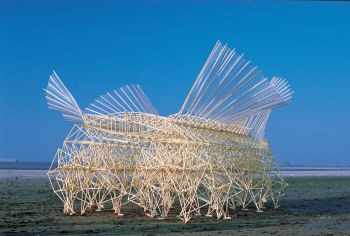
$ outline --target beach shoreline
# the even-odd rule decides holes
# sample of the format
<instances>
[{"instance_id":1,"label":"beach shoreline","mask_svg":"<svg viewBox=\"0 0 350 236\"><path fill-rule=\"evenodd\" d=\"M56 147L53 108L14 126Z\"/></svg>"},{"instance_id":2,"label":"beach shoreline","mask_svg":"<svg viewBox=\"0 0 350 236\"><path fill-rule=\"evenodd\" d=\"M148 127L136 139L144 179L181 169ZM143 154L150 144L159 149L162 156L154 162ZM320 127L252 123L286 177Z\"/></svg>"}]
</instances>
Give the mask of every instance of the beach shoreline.
<instances>
[{"instance_id":1,"label":"beach shoreline","mask_svg":"<svg viewBox=\"0 0 350 236\"><path fill-rule=\"evenodd\" d=\"M86 216L65 216L62 212L63 204L55 194L51 191L51 187L45 171L40 171L40 178L23 175L16 178L0 178L0 235L17 234L83 234L140 235L155 235L159 234L180 235L185 233L189 235L243 235L266 234L287 235L285 234L308 235L330 234L345 235L350 235L350 177L341 177L337 176L329 177L316 176L298 177L286 177L288 186L285 190L285 195L280 202L280 208L274 209L270 201L263 213L257 213L252 207L246 211L239 209L230 211L231 220L218 220L214 217L209 218L204 216L204 210L201 216L194 216L192 220L185 224L176 217L175 213L170 213L169 218L164 220L152 219L146 216L141 208L133 204L123 206L124 217L117 217L108 206L101 212L88 212ZM179 206L175 206L174 212L178 211Z\"/></svg>"},{"instance_id":2,"label":"beach shoreline","mask_svg":"<svg viewBox=\"0 0 350 236\"><path fill-rule=\"evenodd\" d=\"M282 167L280 172L283 177L323 177L350 177L350 167ZM15 178L48 178L47 174L48 170L44 169L0 169L0 179Z\"/></svg>"}]
</instances>

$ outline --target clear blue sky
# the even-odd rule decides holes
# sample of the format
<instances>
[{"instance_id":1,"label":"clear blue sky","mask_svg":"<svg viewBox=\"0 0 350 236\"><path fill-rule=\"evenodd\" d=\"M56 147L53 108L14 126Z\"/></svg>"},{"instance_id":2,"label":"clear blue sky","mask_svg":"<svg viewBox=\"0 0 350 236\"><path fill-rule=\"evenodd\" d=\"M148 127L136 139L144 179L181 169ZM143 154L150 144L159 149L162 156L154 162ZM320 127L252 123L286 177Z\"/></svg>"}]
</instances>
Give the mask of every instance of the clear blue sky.
<instances>
[{"instance_id":1,"label":"clear blue sky","mask_svg":"<svg viewBox=\"0 0 350 236\"><path fill-rule=\"evenodd\" d=\"M219 3L208 2L200 4L198 0L187 3L166 2L150 3L143 2L123 3L81 1L73 4L68 1L54 1L50 4L39 1L0 1L0 160L18 157L23 161L51 161L73 124L64 121L59 113L48 109L42 88L46 87L49 74L55 69L81 107L85 107L101 94L129 83L139 83L152 102L162 115L167 115L178 111L215 42L219 40L243 53L269 77L276 75L287 78L295 93L291 104L273 111L267 127L267 136L274 154L280 164L287 160L294 164L317 165L350 165L350 2L324 2L244 3Z\"/></svg>"}]
</instances>

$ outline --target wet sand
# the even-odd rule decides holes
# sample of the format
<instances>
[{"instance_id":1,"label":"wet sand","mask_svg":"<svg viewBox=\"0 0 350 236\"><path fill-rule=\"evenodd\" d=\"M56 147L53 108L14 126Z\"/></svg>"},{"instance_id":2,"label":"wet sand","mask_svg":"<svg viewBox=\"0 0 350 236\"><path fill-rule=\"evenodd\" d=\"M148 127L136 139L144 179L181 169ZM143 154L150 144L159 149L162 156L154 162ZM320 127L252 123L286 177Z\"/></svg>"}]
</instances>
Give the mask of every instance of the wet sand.
<instances>
[{"instance_id":1,"label":"wet sand","mask_svg":"<svg viewBox=\"0 0 350 236\"><path fill-rule=\"evenodd\" d=\"M279 235L324 235L328 234L341 235L350 235L350 177L302 177L286 179L289 185L281 202L281 208L273 209L271 203L267 204L267 209L262 213L258 213L251 209L247 211L239 210L230 212L232 220L219 220L202 216L195 216L189 223L185 224L175 217L175 212L166 220L151 219L144 215L141 208L131 204L124 207L124 217L117 217L110 209L102 212L92 212L85 216L66 216L62 214L63 204L50 189L49 181L45 178L28 178L27 177L0 178L0 235L35 234L35 235L80 234L99 233L105 235L156 235L160 234L175 235L185 234L190 235L268 235L272 234Z\"/></svg>"}]
</instances>

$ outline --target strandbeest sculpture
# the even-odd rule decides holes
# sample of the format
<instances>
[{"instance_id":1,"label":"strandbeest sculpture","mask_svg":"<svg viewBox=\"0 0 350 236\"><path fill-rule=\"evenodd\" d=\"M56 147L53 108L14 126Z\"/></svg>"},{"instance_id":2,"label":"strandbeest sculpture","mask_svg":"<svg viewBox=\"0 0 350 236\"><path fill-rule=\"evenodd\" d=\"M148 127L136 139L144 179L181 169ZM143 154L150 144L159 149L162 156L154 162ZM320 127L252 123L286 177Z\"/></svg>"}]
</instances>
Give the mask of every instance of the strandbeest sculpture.
<instances>
[{"instance_id":1,"label":"strandbeest sculpture","mask_svg":"<svg viewBox=\"0 0 350 236\"><path fill-rule=\"evenodd\" d=\"M229 209L246 208L249 204L261 212L267 200L271 200L276 208L286 185L272 156L268 143L264 138L264 132L271 110L290 102L292 92L284 79L274 77L270 80L262 75L260 71L241 55L221 43L217 42L204 65L179 112L168 117L160 116L139 85L128 85L103 95L84 110L80 109L75 100L54 71L50 78L45 92L49 108L60 111L65 119L76 122L52 162L57 162L57 167L52 166L48 172L53 190L64 203L64 213L73 214L79 210L81 215L91 210L99 211L107 205L111 206L118 215L122 216L122 205L131 202L142 207L147 216L163 218L167 216L174 204L179 204L180 208L178 215L184 222L188 222L194 214L200 214L205 210L205 215L220 218L229 219Z\"/></svg>"}]
</instances>

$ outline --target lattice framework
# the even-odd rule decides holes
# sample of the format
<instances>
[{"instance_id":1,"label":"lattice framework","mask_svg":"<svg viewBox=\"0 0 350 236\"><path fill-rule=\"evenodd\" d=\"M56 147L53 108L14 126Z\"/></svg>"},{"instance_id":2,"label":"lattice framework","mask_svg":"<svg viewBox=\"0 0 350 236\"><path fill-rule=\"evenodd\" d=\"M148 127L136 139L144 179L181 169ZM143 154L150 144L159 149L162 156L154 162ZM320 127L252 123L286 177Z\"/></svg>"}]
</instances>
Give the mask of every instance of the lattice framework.
<instances>
[{"instance_id":1,"label":"lattice framework","mask_svg":"<svg viewBox=\"0 0 350 236\"><path fill-rule=\"evenodd\" d=\"M77 122L73 127L53 160L58 163L57 169L52 165L48 173L54 191L64 204L64 213L73 214L79 210L81 215L91 210L101 211L107 203L111 203L112 207L116 214L122 216L122 206L130 202L141 206L149 217L167 217L171 209L177 201L181 208L177 216L187 223L194 214L202 214L204 210L207 217L215 214L217 218L229 219L229 209L246 208L251 205L261 212L268 200L272 201L276 207L286 185L272 156L268 143L264 138L264 131L271 109L289 103L292 93L284 80L275 77L270 81L239 54L218 42L215 46L186 99L179 113L166 117L160 116L139 85L129 85L101 96L83 112L55 72L50 77L46 93L46 97L50 108L61 111L65 119Z\"/></svg>"}]
</instances>

